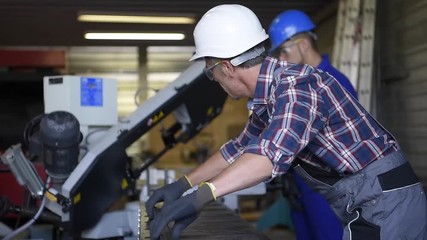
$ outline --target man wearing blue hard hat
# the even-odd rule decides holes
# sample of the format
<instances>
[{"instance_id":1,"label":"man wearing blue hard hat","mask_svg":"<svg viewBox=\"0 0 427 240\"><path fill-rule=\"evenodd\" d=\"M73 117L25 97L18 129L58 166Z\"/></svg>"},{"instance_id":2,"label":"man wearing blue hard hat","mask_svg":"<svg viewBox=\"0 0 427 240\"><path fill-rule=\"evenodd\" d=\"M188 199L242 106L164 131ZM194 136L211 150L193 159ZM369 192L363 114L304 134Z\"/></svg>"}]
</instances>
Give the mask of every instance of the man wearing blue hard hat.
<instances>
[{"instance_id":1,"label":"man wearing blue hard hat","mask_svg":"<svg viewBox=\"0 0 427 240\"><path fill-rule=\"evenodd\" d=\"M271 45L270 53L281 60L302 64L307 64L327 72L337 79L340 84L353 96L357 99L357 93L348 78L338 70L331 65L328 54L321 55L316 44L317 38L316 34L314 33L315 25L309 17L301 11L297 10L287 10L278 15L272 22L269 29L269 33ZM327 240L342 239L343 231L341 223L324 198L307 186L302 179L291 169L288 174L282 175L281 178L284 187L283 191L289 202L291 207L291 217L297 239L300 240Z\"/></svg>"},{"instance_id":2,"label":"man wearing blue hard hat","mask_svg":"<svg viewBox=\"0 0 427 240\"><path fill-rule=\"evenodd\" d=\"M309 17L304 13L298 10L287 10L278 15L272 22L269 29L269 33L271 45L270 53L281 59L289 62L307 64L327 72L337 79L344 88L357 98L357 94L356 91L347 77L337 69L331 65L328 54L320 54L316 43L317 37L314 32L315 26Z\"/></svg>"}]
</instances>

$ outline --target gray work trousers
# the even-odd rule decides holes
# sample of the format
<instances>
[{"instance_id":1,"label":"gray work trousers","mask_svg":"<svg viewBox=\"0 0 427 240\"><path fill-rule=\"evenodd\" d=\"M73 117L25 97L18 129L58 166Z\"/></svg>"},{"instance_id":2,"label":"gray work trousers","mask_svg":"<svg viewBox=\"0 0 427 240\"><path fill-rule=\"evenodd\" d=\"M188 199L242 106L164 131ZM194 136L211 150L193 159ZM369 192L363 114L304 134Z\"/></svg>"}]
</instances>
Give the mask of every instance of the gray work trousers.
<instances>
[{"instance_id":1,"label":"gray work trousers","mask_svg":"<svg viewBox=\"0 0 427 240\"><path fill-rule=\"evenodd\" d=\"M304 180L308 185L325 197L343 224L344 229L343 240L396 240L400 239L427 240L427 201L421 184L409 164L405 159L401 152L396 152L373 162L363 169L351 175L334 179L330 177L322 178L318 171L315 175L305 165L299 164L295 166L295 170Z\"/></svg>"}]
</instances>

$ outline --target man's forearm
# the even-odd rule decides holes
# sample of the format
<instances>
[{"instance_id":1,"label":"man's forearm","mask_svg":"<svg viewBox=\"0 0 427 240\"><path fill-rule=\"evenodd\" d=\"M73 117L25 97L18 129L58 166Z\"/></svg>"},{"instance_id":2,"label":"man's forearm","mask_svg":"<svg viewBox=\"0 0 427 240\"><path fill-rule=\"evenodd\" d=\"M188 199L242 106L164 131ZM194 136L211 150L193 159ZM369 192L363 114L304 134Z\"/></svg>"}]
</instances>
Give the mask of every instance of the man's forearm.
<instances>
[{"instance_id":1,"label":"man's forearm","mask_svg":"<svg viewBox=\"0 0 427 240\"><path fill-rule=\"evenodd\" d=\"M220 174L210 181L215 185L215 196L220 197L230 193L250 187L255 185L267 179L271 176L273 165L271 161L265 156L253 154L244 154L239 158L232 164Z\"/></svg>"},{"instance_id":2,"label":"man's forearm","mask_svg":"<svg viewBox=\"0 0 427 240\"><path fill-rule=\"evenodd\" d=\"M226 168L230 166L230 164L224 159L219 151L218 151L210 157L210 158L195 169L188 174L187 176L189 180L193 186L198 184L204 181L207 181L212 179L219 174Z\"/></svg>"}]
</instances>

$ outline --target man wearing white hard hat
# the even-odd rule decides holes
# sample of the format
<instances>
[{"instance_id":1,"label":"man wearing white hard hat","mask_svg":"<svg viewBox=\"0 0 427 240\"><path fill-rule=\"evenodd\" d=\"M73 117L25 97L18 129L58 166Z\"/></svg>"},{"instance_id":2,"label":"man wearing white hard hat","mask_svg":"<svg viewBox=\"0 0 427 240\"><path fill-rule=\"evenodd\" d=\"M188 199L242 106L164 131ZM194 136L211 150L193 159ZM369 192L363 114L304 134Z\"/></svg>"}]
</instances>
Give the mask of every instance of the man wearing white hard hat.
<instances>
[{"instance_id":1,"label":"man wearing white hard hat","mask_svg":"<svg viewBox=\"0 0 427 240\"><path fill-rule=\"evenodd\" d=\"M263 44L268 37L255 14L243 5L225 4L210 9L199 21L194 31L196 53L190 60L203 59L206 63L205 73L212 80L217 81L234 100L247 97L253 99L251 107L252 112L244 129L238 137L227 142L204 163L177 181L154 191L146 204L147 214L151 220L149 226L151 239L158 239L166 225L174 221L171 232L172 239L177 239L188 225L195 221L203 207L217 198L287 173L291 167L301 176L307 184L325 197L344 226L343 239L426 239L427 209L423 188L403 154L395 138L370 115L331 75L308 65L290 63L266 55ZM199 189L182 197L185 191L197 184ZM161 201L165 202L158 211L154 211L155 204Z\"/></svg>"}]
</instances>

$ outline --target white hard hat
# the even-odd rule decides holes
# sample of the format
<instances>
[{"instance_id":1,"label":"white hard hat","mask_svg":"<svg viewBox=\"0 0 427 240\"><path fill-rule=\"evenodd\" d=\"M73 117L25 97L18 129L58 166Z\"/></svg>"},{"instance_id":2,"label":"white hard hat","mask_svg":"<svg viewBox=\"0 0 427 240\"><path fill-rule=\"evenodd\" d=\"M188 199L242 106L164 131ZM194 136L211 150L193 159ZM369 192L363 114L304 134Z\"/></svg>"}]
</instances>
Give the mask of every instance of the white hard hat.
<instances>
[{"instance_id":1,"label":"white hard hat","mask_svg":"<svg viewBox=\"0 0 427 240\"><path fill-rule=\"evenodd\" d=\"M195 42L196 50L195 54L190 59L190 61L204 57L231 58L241 54L267 39L268 37L259 20L252 10L244 6L235 4L225 4L214 7L204 14L196 26L193 34ZM253 56L255 54L249 54Z\"/></svg>"}]
</instances>

